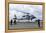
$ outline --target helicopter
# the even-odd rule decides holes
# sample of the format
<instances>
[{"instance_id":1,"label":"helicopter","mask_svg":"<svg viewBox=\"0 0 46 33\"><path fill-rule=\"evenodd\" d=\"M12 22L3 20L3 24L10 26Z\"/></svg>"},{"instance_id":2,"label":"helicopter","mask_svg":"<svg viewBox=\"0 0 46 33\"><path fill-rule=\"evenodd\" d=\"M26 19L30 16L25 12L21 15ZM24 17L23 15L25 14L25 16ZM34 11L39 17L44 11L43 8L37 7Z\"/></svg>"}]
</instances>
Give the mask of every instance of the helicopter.
<instances>
[{"instance_id":1,"label":"helicopter","mask_svg":"<svg viewBox=\"0 0 46 33\"><path fill-rule=\"evenodd\" d=\"M18 10L15 11L20 12L21 12L27 15L23 15L21 19L24 20L25 19L30 20L31 18L31 21L36 18L34 15L30 15L30 13L25 12ZM16 14L14 19L13 17L14 21L14 24L16 24L16 18L17 20ZM40 19L39 19L35 21L38 21L38 25L40 28ZM11 19L11 23L12 25L12 21ZM24 18L25 17L27 18ZM28 20L28 22L29 22L29 21Z\"/></svg>"}]
</instances>

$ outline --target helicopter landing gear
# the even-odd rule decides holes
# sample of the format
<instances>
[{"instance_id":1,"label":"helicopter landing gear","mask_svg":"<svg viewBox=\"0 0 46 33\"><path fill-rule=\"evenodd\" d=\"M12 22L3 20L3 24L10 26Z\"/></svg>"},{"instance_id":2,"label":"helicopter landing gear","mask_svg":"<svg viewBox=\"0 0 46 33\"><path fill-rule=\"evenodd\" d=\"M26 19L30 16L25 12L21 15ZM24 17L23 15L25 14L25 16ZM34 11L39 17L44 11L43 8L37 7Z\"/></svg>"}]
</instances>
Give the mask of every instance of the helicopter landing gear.
<instances>
[{"instance_id":1,"label":"helicopter landing gear","mask_svg":"<svg viewBox=\"0 0 46 33\"><path fill-rule=\"evenodd\" d=\"M11 18L10 24L12 25L13 22Z\"/></svg>"},{"instance_id":2,"label":"helicopter landing gear","mask_svg":"<svg viewBox=\"0 0 46 33\"><path fill-rule=\"evenodd\" d=\"M14 24L16 24L16 20L14 20Z\"/></svg>"},{"instance_id":3,"label":"helicopter landing gear","mask_svg":"<svg viewBox=\"0 0 46 33\"><path fill-rule=\"evenodd\" d=\"M40 20L38 18L38 25L40 28Z\"/></svg>"}]
</instances>

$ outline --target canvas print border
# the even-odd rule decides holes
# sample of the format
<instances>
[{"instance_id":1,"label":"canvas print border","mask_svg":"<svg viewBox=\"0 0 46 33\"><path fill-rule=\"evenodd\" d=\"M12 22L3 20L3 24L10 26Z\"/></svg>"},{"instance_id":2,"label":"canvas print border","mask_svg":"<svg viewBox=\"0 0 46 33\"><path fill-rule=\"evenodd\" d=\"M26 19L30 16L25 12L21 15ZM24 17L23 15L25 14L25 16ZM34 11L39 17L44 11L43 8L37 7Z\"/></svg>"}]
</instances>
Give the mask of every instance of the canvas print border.
<instances>
[{"instance_id":1,"label":"canvas print border","mask_svg":"<svg viewBox=\"0 0 46 33\"><path fill-rule=\"evenodd\" d=\"M6 5L5 8L5 31L8 32L14 32L18 31L16 32L25 31L34 31L45 30L45 19L44 21L45 17L45 3L39 2L29 2L17 1L9 1L7 0L5 4ZM38 5L42 5L43 7L42 14L43 18L42 16L43 20L42 24L43 22L43 28L39 29L22 29L12 30L8 30L8 26L9 18L9 10L8 6L9 8L9 3L12 4L27 4Z\"/></svg>"}]
</instances>

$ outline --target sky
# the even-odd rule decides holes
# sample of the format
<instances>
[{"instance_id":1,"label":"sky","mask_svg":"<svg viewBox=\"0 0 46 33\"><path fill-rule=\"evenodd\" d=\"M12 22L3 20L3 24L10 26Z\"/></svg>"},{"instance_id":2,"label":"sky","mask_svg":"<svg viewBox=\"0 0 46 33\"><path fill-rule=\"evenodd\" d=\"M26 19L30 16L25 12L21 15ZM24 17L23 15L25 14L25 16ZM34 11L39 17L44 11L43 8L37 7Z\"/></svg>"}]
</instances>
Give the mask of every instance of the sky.
<instances>
[{"instance_id":1,"label":"sky","mask_svg":"<svg viewBox=\"0 0 46 33\"><path fill-rule=\"evenodd\" d=\"M30 14L34 15L37 19L41 19L42 21L42 5L36 5L24 4L9 4L9 17L10 19L14 18L14 14L16 14L17 18L22 18L22 16L26 13L31 13L29 14L32 15ZM22 12L26 12L24 13Z\"/></svg>"}]
</instances>

